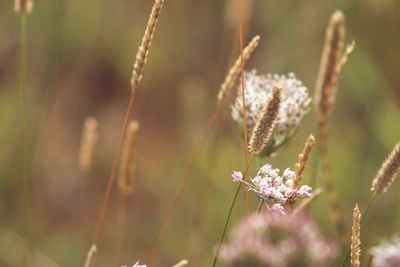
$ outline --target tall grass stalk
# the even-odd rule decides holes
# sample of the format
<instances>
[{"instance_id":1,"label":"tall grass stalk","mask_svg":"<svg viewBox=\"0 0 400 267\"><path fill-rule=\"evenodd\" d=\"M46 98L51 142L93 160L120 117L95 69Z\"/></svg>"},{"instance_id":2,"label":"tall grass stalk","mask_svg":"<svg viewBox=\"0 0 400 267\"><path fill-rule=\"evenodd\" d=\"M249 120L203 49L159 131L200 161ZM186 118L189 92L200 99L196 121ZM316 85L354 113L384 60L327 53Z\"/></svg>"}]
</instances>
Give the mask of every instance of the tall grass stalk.
<instances>
[{"instance_id":1,"label":"tall grass stalk","mask_svg":"<svg viewBox=\"0 0 400 267\"><path fill-rule=\"evenodd\" d=\"M246 109L245 88L244 69L243 46L243 20L242 13L241 0L238 0L238 13L239 21L238 19L239 25L238 24L239 32L240 55L240 63L241 73L240 71L241 79L242 101L243 110L242 108L243 115L244 135L244 152L245 166L247 165L249 161L248 148L248 135L247 120ZM246 206L248 216L251 212L250 199L250 192L246 190Z\"/></svg>"},{"instance_id":2,"label":"tall grass stalk","mask_svg":"<svg viewBox=\"0 0 400 267\"><path fill-rule=\"evenodd\" d=\"M103 199L96 223L93 238L93 242L91 243L97 244L98 238L103 225L107 209L115 178L116 174L117 167L119 160L122 147L126 132L133 106L135 98L135 94L132 90L129 100L127 108L125 114L122 128L114 157L111 170L111 174L110 174L105 192L103 196Z\"/></svg>"},{"instance_id":3,"label":"tall grass stalk","mask_svg":"<svg viewBox=\"0 0 400 267\"><path fill-rule=\"evenodd\" d=\"M23 265L25 265L29 251L29 247L31 239L32 217L31 203L30 184L28 174L29 176L29 145L28 122L26 88L27 66L27 14L21 13L20 16L20 58L19 81L20 122L21 128L21 137L22 153L21 157L22 161L22 181L24 204L24 225L25 237L27 241L27 245L24 252L23 259Z\"/></svg>"},{"instance_id":4,"label":"tall grass stalk","mask_svg":"<svg viewBox=\"0 0 400 267\"><path fill-rule=\"evenodd\" d=\"M117 166L119 161L120 155L129 121L130 115L131 114L135 98L136 92L140 85L142 79L144 67L147 61L149 52L154 35L158 20L164 1L165 0L156 0L153 6L142 40L137 53L133 68L131 83L131 91L129 100L125 115L121 132L114 157L111 170L106 189L103 196L103 200L96 223L93 238L93 243L97 243L98 238L103 225L111 194L116 174Z\"/></svg>"},{"instance_id":5,"label":"tall grass stalk","mask_svg":"<svg viewBox=\"0 0 400 267\"><path fill-rule=\"evenodd\" d=\"M347 228L341 208L339 197L334 185L332 176L330 158L329 158L327 142L328 138L328 134L327 123L320 123L319 128L319 133L317 138L318 142L320 155L321 165L321 175L324 182L325 188L328 195L329 202L331 207L331 210L329 215L331 220L335 226L342 244L347 244Z\"/></svg>"}]
</instances>

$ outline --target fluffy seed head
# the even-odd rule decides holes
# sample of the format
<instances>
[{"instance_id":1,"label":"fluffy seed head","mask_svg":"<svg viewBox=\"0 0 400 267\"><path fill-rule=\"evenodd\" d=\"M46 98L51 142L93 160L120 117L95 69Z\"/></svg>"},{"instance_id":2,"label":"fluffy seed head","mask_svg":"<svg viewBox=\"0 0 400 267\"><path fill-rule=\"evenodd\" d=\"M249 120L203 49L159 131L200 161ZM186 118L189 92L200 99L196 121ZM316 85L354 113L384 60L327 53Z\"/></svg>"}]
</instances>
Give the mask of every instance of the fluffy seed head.
<instances>
[{"instance_id":1,"label":"fluffy seed head","mask_svg":"<svg viewBox=\"0 0 400 267\"><path fill-rule=\"evenodd\" d=\"M326 33L325 43L320 64L319 72L316 84L315 95L315 107L319 121L326 121L334 105L337 83L342 66L341 62L342 52L344 46L345 32L345 17L341 11L336 11L331 17Z\"/></svg>"},{"instance_id":2,"label":"fluffy seed head","mask_svg":"<svg viewBox=\"0 0 400 267\"><path fill-rule=\"evenodd\" d=\"M380 194L386 192L393 182L400 171L400 143L398 143L387 158L383 163L377 173L372 183L371 191Z\"/></svg>"},{"instance_id":3,"label":"fluffy seed head","mask_svg":"<svg viewBox=\"0 0 400 267\"><path fill-rule=\"evenodd\" d=\"M121 159L120 174L118 182L120 193L124 195L128 195L133 193L133 175L134 155L135 147L137 139L137 135L139 128L139 123L136 121L132 121L129 125L125 145Z\"/></svg>"},{"instance_id":4,"label":"fluffy seed head","mask_svg":"<svg viewBox=\"0 0 400 267\"><path fill-rule=\"evenodd\" d=\"M361 214L357 204L356 204L353 211L353 222L352 226L351 247L351 267L359 267L360 265L360 256L361 252L360 243L361 245L360 236L360 230L361 224L360 226L361 218Z\"/></svg>"},{"instance_id":5,"label":"fluffy seed head","mask_svg":"<svg viewBox=\"0 0 400 267\"><path fill-rule=\"evenodd\" d=\"M93 244L90 249L87 255L85 262L84 267L94 267L97 252L97 248L96 244Z\"/></svg>"},{"instance_id":6,"label":"fluffy seed head","mask_svg":"<svg viewBox=\"0 0 400 267\"><path fill-rule=\"evenodd\" d=\"M223 99L229 94L230 90L234 87L237 80L240 74L242 60L240 56L239 56L229 71L227 76L226 77L224 82L221 86L220 90L217 97L217 104L220 105ZM260 40L260 36L255 36L250 42L243 50L243 65L245 65L254 51L255 49L258 45Z\"/></svg>"},{"instance_id":7,"label":"fluffy seed head","mask_svg":"<svg viewBox=\"0 0 400 267\"><path fill-rule=\"evenodd\" d=\"M14 7L14 11L20 14L21 15L26 15L31 13L33 9L33 0L15 0Z\"/></svg>"},{"instance_id":8,"label":"fluffy seed head","mask_svg":"<svg viewBox=\"0 0 400 267\"><path fill-rule=\"evenodd\" d=\"M92 166L93 157L96 144L98 140L98 124L96 119L92 117L88 117L85 122L82 133L79 158L79 163L81 171L85 172L89 172Z\"/></svg>"},{"instance_id":9,"label":"fluffy seed head","mask_svg":"<svg viewBox=\"0 0 400 267\"><path fill-rule=\"evenodd\" d=\"M139 85L142 78L143 72L144 67L147 61L149 51L154 34L155 30L158 20L164 1L165 0L156 0L153 6L147 26L140 46L136 56L136 60L134 64L131 82L131 89L134 94Z\"/></svg>"},{"instance_id":10,"label":"fluffy seed head","mask_svg":"<svg viewBox=\"0 0 400 267\"><path fill-rule=\"evenodd\" d=\"M296 175L294 182L294 188L298 188L300 185L301 180L303 177L305 168L308 161L310 155L315 143L315 139L313 135L311 134L308 138L305 145L303 152L299 155L299 161L296 165L295 167Z\"/></svg>"},{"instance_id":11,"label":"fluffy seed head","mask_svg":"<svg viewBox=\"0 0 400 267\"><path fill-rule=\"evenodd\" d=\"M266 104L263 109L260 117L257 122L255 126L250 140L249 145L250 152L254 155L259 155L263 150L268 143L273 132L275 128L277 116L280 108L281 98L281 91L282 89L280 85L274 85L272 92L272 96L270 100Z\"/></svg>"}]
</instances>

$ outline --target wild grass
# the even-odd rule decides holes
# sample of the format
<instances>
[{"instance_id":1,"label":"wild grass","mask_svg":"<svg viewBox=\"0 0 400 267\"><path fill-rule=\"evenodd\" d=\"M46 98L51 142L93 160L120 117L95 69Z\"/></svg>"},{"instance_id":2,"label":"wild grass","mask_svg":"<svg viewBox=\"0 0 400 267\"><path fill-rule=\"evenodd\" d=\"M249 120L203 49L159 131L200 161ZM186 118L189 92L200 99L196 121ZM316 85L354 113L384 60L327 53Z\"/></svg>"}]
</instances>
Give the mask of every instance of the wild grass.
<instances>
[{"instance_id":1,"label":"wild grass","mask_svg":"<svg viewBox=\"0 0 400 267\"><path fill-rule=\"evenodd\" d=\"M107 124L104 105L86 119L83 126L78 156L75 160L77 172L66 172L65 177L78 177L82 182L72 190L70 205L58 205L58 198L71 193L67 189L52 193L46 203L35 202L37 197L43 190L43 198L51 186L35 185L29 177L46 175L46 168L30 168L30 162L41 161L30 156L31 126L31 110L28 106L27 87L28 15L32 12L33 2L28 0L15 0L15 10L20 18L19 39L19 117L21 132L21 150L18 154L18 167L21 173L24 237L8 238L6 244L0 239L0 266L4 257L7 263L15 251L3 249L9 247L22 252L10 266L37 266L39 242L32 240L32 233L40 228L47 229L51 224L33 225L32 212L40 206L43 211L53 205L59 209L55 221L68 220L68 212L80 215L78 235L71 237L70 251L65 251L66 258L75 258L73 250L81 252L82 248L75 248L77 238L83 243L85 255L80 257L78 265L86 267L105 266L122 266L129 256L129 264L135 267L152 266L218 266L235 267L268 266L274 267L305 266L389 266L379 262L400 261L400 239L391 238L388 245L381 245L370 250L380 235L378 229L387 234L393 230L382 224L374 228L366 218L378 196L390 198L390 190L400 172L400 144L395 145L381 165L372 181L369 194L358 193L358 187L340 167L350 156L342 152L341 159L334 144L350 142L345 138L339 142L336 134L346 135L346 130L337 126L338 118L350 110L357 112L345 99L348 95L340 81L348 75L343 66L354 59L349 57L355 46L355 41L346 46L345 12L334 11L328 23L315 89L314 104L315 118L309 115L311 99L308 90L299 78L308 71L307 64L301 65L306 70L297 74L258 74L247 66L250 59L255 59L257 65L266 60L254 52L260 42L260 36L256 35L245 45L247 31L260 21L250 22L251 6L259 4L240 0L229 0L226 7L229 11L226 23L235 29L232 53L238 56L224 78L206 124L200 130L193 151L179 147L179 140L172 142L168 132L160 129L175 129L179 123L178 116L166 122L156 98L174 98L164 87L170 86L169 75L182 64L180 57L187 60L193 51L181 50L180 44L174 42L179 56L163 57L167 52L157 47L154 54L166 61L169 69L163 69L161 79L152 73L158 66L150 66L150 72L145 74L145 67L165 0L155 0L133 66L127 106L123 108L122 124L116 144L105 135L115 132L115 124ZM148 99L146 94L140 95L144 73L150 84L155 80L162 79L162 86ZM166 23L189 4L169 1ZM372 164L356 175L366 184L364 176L376 167ZM391 216L382 212L386 203L382 200L379 210L373 211L385 220ZM49 155L46 160L62 161L62 151ZM62 134L68 135L71 119L57 122L65 127ZM308 126L317 124L316 138L311 134L303 138L304 132L310 133ZM101 176L110 160L111 168L108 179L102 181ZM143 161L151 161L151 176L142 169ZM50 261L41 259L40 267L59 267ZM170 158L165 157L163 142L170 143ZM350 234L347 223L350 219L350 202L354 206ZM61 224L57 229L71 234L73 230ZM153 112L138 111L136 120L131 119L134 108ZM162 32L163 39L176 42L174 37ZM370 140L372 154L380 142ZM57 230L51 229L49 233L59 243ZM225 118L228 109L237 125ZM205 179L194 182L200 169ZM312 152L315 145L318 150L311 167ZM98 211L95 221L90 215L92 208ZM231 102L234 89L238 91L236 102ZM227 143L233 147L229 153L223 153ZM245 189L245 202L241 203L240 192ZM218 52L228 55L229 51L221 46ZM236 186L228 182L230 170ZM158 193L165 191L172 195L171 199ZM271 49L267 35L264 48ZM329 216L332 225L327 224L323 216ZM64 172L53 167L54 175ZM75 117L74 109L83 102L68 110ZM115 146L115 151L110 158L110 147ZM294 160L292 169L285 164ZM218 54L218 63L225 57ZM350 18L348 29L354 27ZM162 135L161 142L153 138ZM202 155L208 145L208 155ZM144 160L145 153L153 155ZM109 103L115 100L108 94ZM294 39L301 39L292 31ZM182 167L182 159L188 163ZM393 145L392 139L386 146ZM167 105L170 110L176 106ZM171 223L175 215L176 223Z\"/></svg>"}]
</instances>

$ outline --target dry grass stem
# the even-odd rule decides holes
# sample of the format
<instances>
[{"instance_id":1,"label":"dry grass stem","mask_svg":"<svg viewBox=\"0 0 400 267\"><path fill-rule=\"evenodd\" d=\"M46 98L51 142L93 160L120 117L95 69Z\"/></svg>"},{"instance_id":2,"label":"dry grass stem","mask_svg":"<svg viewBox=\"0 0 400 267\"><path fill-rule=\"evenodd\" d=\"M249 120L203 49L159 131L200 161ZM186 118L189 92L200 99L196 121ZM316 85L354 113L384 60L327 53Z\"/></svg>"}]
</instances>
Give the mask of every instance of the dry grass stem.
<instances>
[{"instance_id":1,"label":"dry grass stem","mask_svg":"<svg viewBox=\"0 0 400 267\"><path fill-rule=\"evenodd\" d=\"M98 124L96 119L92 117L88 117L85 121L82 133L80 148L79 161L79 165L82 172L87 173L91 170L94 154L95 148L98 141Z\"/></svg>"},{"instance_id":2,"label":"dry grass stem","mask_svg":"<svg viewBox=\"0 0 400 267\"><path fill-rule=\"evenodd\" d=\"M147 26L140 46L136 56L136 60L133 66L133 70L131 82L131 89L133 93L135 93L139 85L142 78L143 72L144 67L147 61L149 51L154 34L155 30L159 17L164 1L165 0L156 0L153 6Z\"/></svg>"},{"instance_id":3,"label":"dry grass stem","mask_svg":"<svg viewBox=\"0 0 400 267\"><path fill-rule=\"evenodd\" d=\"M135 148L137 139L137 135L139 128L139 123L136 121L132 121L129 125L126 136L125 144L123 152L122 151L120 170L120 174L118 182L119 190L122 195L129 195L133 193L133 171Z\"/></svg>"},{"instance_id":4,"label":"dry grass stem","mask_svg":"<svg viewBox=\"0 0 400 267\"><path fill-rule=\"evenodd\" d=\"M313 148L315 144L315 139L313 135L311 134L308 138L302 153L300 154L299 155L299 162L295 165L295 169L296 175L294 181L294 188L298 188L302 179L304 175L304 171L308 161L310 155Z\"/></svg>"},{"instance_id":5,"label":"dry grass stem","mask_svg":"<svg viewBox=\"0 0 400 267\"><path fill-rule=\"evenodd\" d=\"M15 0L14 6L14 10L15 12L20 14L21 15L26 15L31 13L33 9L33 0Z\"/></svg>"},{"instance_id":6,"label":"dry grass stem","mask_svg":"<svg viewBox=\"0 0 400 267\"><path fill-rule=\"evenodd\" d=\"M272 92L272 97L268 101L264 107L259 118L256 123L250 140L249 147L250 152L254 155L259 155L263 150L267 144L270 138L273 133L275 126L275 122L279 111L281 100L281 89L280 85L274 85Z\"/></svg>"},{"instance_id":7,"label":"dry grass stem","mask_svg":"<svg viewBox=\"0 0 400 267\"><path fill-rule=\"evenodd\" d=\"M394 181L396 177L400 171L400 142L394 148L387 158L383 163L377 173L372 183L371 191L378 194L385 193Z\"/></svg>"},{"instance_id":8,"label":"dry grass stem","mask_svg":"<svg viewBox=\"0 0 400 267\"><path fill-rule=\"evenodd\" d=\"M87 255L84 265L84 267L94 267L95 261L96 260L97 248L96 244L93 244L90 249Z\"/></svg>"},{"instance_id":9,"label":"dry grass stem","mask_svg":"<svg viewBox=\"0 0 400 267\"><path fill-rule=\"evenodd\" d=\"M360 246L361 242L360 240L361 214L357 204L356 204L353 211L353 222L352 226L351 247L351 267L359 267L360 265L360 258L361 250Z\"/></svg>"},{"instance_id":10,"label":"dry grass stem","mask_svg":"<svg viewBox=\"0 0 400 267\"><path fill-rule=\"evenodd\" d=\"M326 121L332 109L335 99L336 89L338 78L341 68L342 52L344 44L345 34L345 17L341 11L336 11L331 17L326 33L326 37L317 80L315 94L315 108L317 112L318 118L321 121Z\"/></svg>"},{"instance_id":11,"label":"dry grass stem","mask_svg":"<svg viewBox=\"0 0 400 267\"><path fill-rule=\"evenodd\" d=\"M241 72L242 63L244 66L258 45L260 40L260 36L255 36L250 42L243 50L243 58L240 56L237 58L234 64L229 71L221 87L217 97L217 101L218 105L220 105L224 98L229 94L230 90L234 87L236 82L238 79Z\"/></svg>"}]
</instances>

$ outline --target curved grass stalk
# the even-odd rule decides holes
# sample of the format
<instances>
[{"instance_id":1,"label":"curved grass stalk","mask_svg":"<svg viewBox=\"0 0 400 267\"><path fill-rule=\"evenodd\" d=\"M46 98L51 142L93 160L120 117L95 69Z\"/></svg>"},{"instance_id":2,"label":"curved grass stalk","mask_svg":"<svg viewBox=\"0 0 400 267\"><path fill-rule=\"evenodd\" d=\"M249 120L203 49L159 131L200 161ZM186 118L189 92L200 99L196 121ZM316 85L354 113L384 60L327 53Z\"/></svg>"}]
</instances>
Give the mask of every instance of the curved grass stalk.
<instances>
[{"instance_id":1,"label":"curved grass stalk","mask_svg":"<svg viewBox=\"0 0 400 267\"><path fill-rule=\"evenodd\" d=\"M241 182L238 186L233 199L227 216L221 238L217 248L213 262L212 267L215 267L218 260L218 256L220 251L220 248L224 240L227 230L232 213L239 193L242 185L242 183ZM246 177L247 174L251 163L253 158L253 156L251 156L247 165L244 172L243 177Z\"/></svg>"},{"instance_id":2,"label":"curved grass stalk","mask_svg":"<svg viewBox=\"0 0 400 267\"><path fill-rule=\"evenodd\" d=\"M123 124L119 139L113 161L110 175L108 181L107 185L106 190L103 196L103 200L98 217L96 222L93 239L92 243L97 244L98 238L103 225L110 198L116 174L117 167L119 160L123 143L128 125L130 116L133 106L135 98L135 94L132 90L125 115Z\"/></svg>"}]
</instances>

